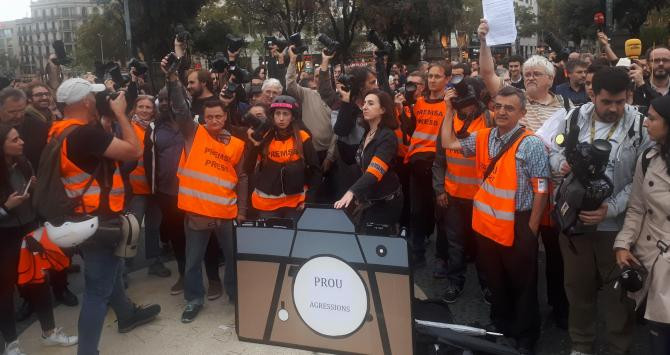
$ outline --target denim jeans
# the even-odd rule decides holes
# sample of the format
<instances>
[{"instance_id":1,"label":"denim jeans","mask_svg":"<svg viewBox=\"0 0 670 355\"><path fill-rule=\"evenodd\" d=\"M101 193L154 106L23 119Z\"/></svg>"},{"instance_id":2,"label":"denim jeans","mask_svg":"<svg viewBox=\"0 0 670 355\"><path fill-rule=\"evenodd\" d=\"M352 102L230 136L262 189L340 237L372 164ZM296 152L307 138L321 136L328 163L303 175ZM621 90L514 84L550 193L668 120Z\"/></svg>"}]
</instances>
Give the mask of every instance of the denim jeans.
<instances>
[{"instance_id":1,"label":"denim jeans","mask_svg":"<svg viewBox=\"0 0 670 355\"><path fill-rule=\"evenodd\" d=\"M145 257L148 260L160 257L160 236L161 210L155 197L151 195L133 195L127 207L127 210L135 215L140 224L144 218Z\"/></svg>"},{"instance_id":2,"label":"denim jeans","mask_svg":"<svg viewBox=\"0 0 670 355\"><path fill-rule=\"evenodd\" d=\"M202 266L210 236L213 232L217 238L219 246L221 247L226 261L224 269L224 274L223 285L227 294L231 299L235 299L236 293L236 282L234 270L233 239L233 227L232 220L220 219L216 220L216 226L210 229L200 230L191 229L188 225L188 216L184 222L184 227L186 238L186 264L184 284L184 294L186 301L190 304L204 304L204 299L205 293L202 275Z\"/></svg>"},{"instance_id":3,"label":"denim jeans","mask_svg":"<svg viewBox=\"0 0 670 355\"><path fill-rule=\"evenodd\" d=\"M83 355L98 354L98 346L105 317L107 313L108 305L112 307L118 319L125 319L132 317L134 310L132 302L126 296L122 280L123 264L123 259L115 255L113 249L91 248L82 247L82 254L84 262L85 289L78 324L79 341L77 355Z\"/></svg>"}]
</instances>

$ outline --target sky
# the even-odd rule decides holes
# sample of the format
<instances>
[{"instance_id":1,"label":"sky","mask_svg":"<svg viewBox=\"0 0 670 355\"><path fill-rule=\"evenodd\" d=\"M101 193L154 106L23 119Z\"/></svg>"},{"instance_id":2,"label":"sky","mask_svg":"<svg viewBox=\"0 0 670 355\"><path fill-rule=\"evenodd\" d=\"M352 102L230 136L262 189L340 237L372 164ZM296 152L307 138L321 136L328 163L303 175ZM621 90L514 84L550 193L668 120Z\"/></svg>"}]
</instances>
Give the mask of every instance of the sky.
<instances>
[{"instance_id":1,"label":"sky","mask_svg":"<svg viewBox=\"0 0 670 355\"><path fill-rule=\"evenodd\" d=\"M0 21L6 21L13 20L29 16L30 4L30 0L2 0L3 4L2 9L0 12Z\"/></svg>"}]
</instances>

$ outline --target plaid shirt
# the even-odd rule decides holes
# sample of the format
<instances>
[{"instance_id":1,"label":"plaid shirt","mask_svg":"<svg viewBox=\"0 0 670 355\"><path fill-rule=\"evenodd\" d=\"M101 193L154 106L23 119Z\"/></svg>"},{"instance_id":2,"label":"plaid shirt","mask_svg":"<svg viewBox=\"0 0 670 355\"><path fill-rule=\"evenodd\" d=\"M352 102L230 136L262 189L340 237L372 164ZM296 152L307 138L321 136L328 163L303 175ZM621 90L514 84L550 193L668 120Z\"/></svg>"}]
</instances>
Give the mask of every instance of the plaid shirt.
<instances>
[{"instance_id":1,"label":"plaid shirt","mask_svg":"<svg viewBox=\"0 0 670 355\"><path fill-rule=\"evenodd\" d=\"M542 141L538 136L528 136L520 142L516 155L517 189L515 196L515 207L517 211L528 211L532 209L534 193L530 178L549 178L550 174L548 154ZM498 138L498 128L493 128L489 136L489 156L492 157L496 156L504 145L521 126L518 124L514 129ZM473 132L469 137L459 140L465 157L470 157L476 155L476 137L479 132Z\"/></svg>"}]
</instances>

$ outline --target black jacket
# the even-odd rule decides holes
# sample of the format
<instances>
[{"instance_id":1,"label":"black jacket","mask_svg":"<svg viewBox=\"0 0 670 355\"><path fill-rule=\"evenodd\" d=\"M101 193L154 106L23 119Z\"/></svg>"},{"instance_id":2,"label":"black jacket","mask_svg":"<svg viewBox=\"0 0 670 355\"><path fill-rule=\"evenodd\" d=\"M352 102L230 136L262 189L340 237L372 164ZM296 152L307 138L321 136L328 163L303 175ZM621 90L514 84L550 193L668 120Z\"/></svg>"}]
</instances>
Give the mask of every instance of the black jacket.
<instances>
[{"instance_id":1,"label":"black jacket","mask_svg":"<svg viewBox=\"0 0 670 355\"><path fill-rule=\"evenodd\" d=\"M378 131L372 139L363 150L365 136L360 144L358 151L354 157L348 157L344 160L352 159L356 160L362 174L354 184L349 188L359 200L372 200L379 199L394 193L399 189L400 185L399 178L393 168L397 151L397 139L394 133L391 129L384 127L380 127ZM374 174L375 170L378 174L380 165L383 173L380 179ZM378 164L379 159L384 164ZM374 163L372 158L376 158Z\"/></svg>"}]
</instances>

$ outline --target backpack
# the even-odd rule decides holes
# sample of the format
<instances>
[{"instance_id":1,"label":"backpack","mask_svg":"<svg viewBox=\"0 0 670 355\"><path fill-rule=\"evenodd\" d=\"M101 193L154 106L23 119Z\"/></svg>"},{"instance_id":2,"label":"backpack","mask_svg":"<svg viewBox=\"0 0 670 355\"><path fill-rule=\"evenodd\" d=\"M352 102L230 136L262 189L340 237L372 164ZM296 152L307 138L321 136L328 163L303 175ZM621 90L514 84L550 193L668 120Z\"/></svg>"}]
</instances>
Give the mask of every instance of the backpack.
<instances>
[{"instance_id":1,"label":"backpack","mask_svg":"<svg viewBox=\"0 0 670 355\"><path fill-rule=\"evenodd\" d=\"M73 199L67 196L64 185L61 179L61 151L63 143L69 134L73 132L79 126L70 126L58 135L51 138L42 152L37 172L37 182L33 194L33 205L39 217L54 224L59 224L64 221L65 217L73 215L74 210L77 205L81 203L81 199ZM94 178L93 174L87 183L85 190L92 184Z\"/></svg>"}]
</instances>

